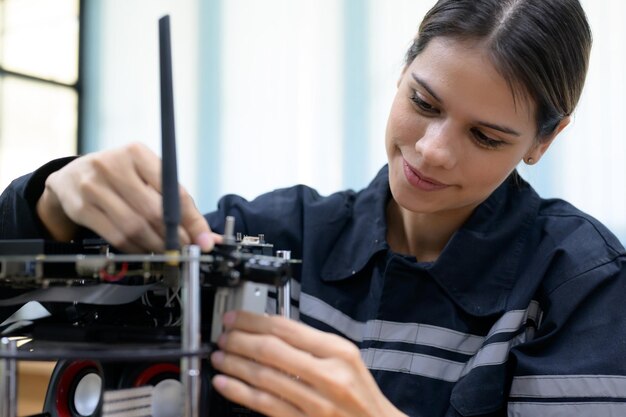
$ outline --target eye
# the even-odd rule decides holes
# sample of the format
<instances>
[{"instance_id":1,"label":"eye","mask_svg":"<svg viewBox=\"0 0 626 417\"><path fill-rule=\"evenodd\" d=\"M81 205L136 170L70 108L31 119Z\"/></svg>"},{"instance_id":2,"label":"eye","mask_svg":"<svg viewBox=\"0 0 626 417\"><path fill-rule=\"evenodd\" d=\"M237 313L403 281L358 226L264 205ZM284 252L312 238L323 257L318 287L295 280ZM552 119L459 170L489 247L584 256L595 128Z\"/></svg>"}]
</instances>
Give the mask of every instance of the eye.
<instances>
[{"instance_id":1,"label":"eye","mask_svg":"<svg viewBox=\"0 0 626 417\"><path fill-rule=\"evenodd\" d=\"M418 93L417 93L414 89L411 97L411 101L413 101L418 108L423 112L431 114L438 114L438 110L431 105L420 97Z\"/></svg>"},{"instance_id":2,"label":"eye","mask_svg":"<svg viewBox=\"0 0 626 417\"><path fill-rule=\"evenodd\" d=\"M496 149L500 147L506 143L500 140L493 139L487 136L478 129L471 129L471 133L474 140L479 146L489 149Z\"/></svg>"}]
</instances>

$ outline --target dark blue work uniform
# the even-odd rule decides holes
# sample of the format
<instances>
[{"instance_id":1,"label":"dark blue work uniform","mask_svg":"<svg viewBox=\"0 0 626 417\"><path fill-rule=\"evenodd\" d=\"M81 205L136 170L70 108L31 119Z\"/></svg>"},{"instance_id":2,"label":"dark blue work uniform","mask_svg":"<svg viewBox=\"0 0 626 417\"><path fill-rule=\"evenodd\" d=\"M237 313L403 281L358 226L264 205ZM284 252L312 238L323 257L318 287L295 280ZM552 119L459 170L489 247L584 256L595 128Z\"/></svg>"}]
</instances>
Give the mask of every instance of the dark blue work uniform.
<instances>
[{"instance_id":1,"label":"dark blue work uniform","mask_svg":"<svg viewBox=\"0 0 626 417\"><path fill-rule=\"evenodd\" d=\"M515 173L478 207L461 229L456 232L435 262L421 262L410 256L393 252L387 244L385 209L390 197L387 171L385 167L367 188L359 192L346 191L323 197L310 187L298 186L265 194L250 202L234 195L222 198L217 211L206 216L212 228L221 233L226 214L236 217L236 231L249 235L263 233L276 249L292 250L292 257L302 259L302 269L294 279L292 299L298 318L311 326L342 335L360 347L363 359L386 396L409 416L626 416L626 302L626 254L620 242L599 222L560 200L543 200ZM5 192L0 203L0 236L7 238L43 233L30 213L41 189L40 181L21 179ZM45 169L34 175L45 177Z\"/></svg>"}]
</instances>

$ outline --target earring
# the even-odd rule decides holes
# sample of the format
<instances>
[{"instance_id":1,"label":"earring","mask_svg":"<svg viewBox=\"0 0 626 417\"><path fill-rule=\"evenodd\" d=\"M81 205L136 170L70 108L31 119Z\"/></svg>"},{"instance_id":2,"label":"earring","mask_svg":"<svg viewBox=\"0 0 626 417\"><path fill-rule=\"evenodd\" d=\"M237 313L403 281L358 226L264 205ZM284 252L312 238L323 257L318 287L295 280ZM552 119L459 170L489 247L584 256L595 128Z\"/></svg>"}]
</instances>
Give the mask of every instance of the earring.
<instances>
[{"instance_id":1,"label":"earring","mask_svg":"<svg viewBox=\"0 0 626 417\"><path fill-rule=\"evenodd\" d=\"M532 165L534 163L534 159L532 157L528 157L525 161L527 165Z\"/></svg>"}]
</instances>

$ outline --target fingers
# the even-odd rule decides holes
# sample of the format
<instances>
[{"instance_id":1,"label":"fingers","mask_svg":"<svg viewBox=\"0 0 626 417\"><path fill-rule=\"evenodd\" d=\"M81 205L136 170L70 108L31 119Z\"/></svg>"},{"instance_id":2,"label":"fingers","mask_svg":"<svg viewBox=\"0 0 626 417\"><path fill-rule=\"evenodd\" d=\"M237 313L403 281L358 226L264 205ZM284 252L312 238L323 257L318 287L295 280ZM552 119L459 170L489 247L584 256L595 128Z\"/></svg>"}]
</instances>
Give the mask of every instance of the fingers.
<instances>
[{"instance_id":1,"label":"fingers","mask_svg":"<svg viewBox=\"0 0 626 417\"><path fill-rule=\"evenodd\" d=\"M128 152L133 156L132 161L139 180L145 183L150 190L146 195L134 193L131 189L125 188L126 192L125 198L139 211L146 217L154 229L160 232L161 237L165 237L162 216L162 209L161 162L158 157L143 145L137 144L129 146ZM179 187L179 198L181 209L181 225L179 229L179 237L182 245L194 243L199 245L203 251L210 251L216 242L220 241L221 237L211 231L205 218L198 210L193 200L183 187ZM134 184L134 189L139 189L142 185ZM121 180L119 184L125 184Z\"/></svg>"},{"instance_id":2,"label":"fingers","mask_svg":"<svg viewBox=\"0 0 626 417\"><path fill-rule=\"evenodd\" d=\"M288 374L296 375L313 387L326 398L335 401L345 401L350 404L347 408L362 408L363 403L357 396L356 386L378 393L375 382L363 362L359 351L354 344L336 335L323 332L302 324L277 316L263 316L241 311L227 313L224 317L224 322L228 331L222 335L218 343L221 349L230 353L249 358L262 364L274 367Z\"/></svg>"},{"instance_id":3,"label":"fingers","mask_svg":"<svg viewBox=\"0 0 626 417\"><path fill-rule=\"evenodd\" d=\"M217 375L213 380L213 385L225 398L238 403L250 409L258 411L265 415L272 417L305 417L305 415L292 405L284 401L282 401L276 396L261 390L256 389L238 380L222 375Z\"/></svg>"},{"instance_id":4,"label":"fingers","mask_svg":"<svg viewBox=\"0 0 626 417\"><path fill-rule=\"evenodd\" d=\"M262 365L271 367L290 375L298 375L300 381L306 383L318 393L328 399L352 402L358 402L354 395L356 395L355 387L369 380L367 372L359 357L347 361L340 357L319 358L308 352L299 349L274 336L255 334L237 330L231 330L222 335L218 342L219 348L228 353L243 357ZM323 338L320 343L328 343L327 339ZM268 385L263 385L263 389L268 389Z\"/></svg>"},{"instance_id":5,"label":"fingers","mask_svg":"<svg viewBox=\"0 0 626 417\"><path fill-rule=\"evenodd\" d=\"M308 353L295 349L276 337L248 333L240 331L230 331L221 336L218 342L218 346L223 350L227 352L252 359L262 364L274 366L276 363L282 372L292 375L297 375L305 381L310 381L311 364L313 357Z\"/></svg>"},{"instance_id":6,"label":"fingers","mask_svg":"<svg viewBox=\"0 0 626 417\"><path fill-rule=\"evenodd\" d=\"M313 353L316 357L340 357L351 360L355 359L360 360L360 353L354 344L339 336L318 330L289 319L279 316L262 316L244 311L235 311L224 314L224 326L228 329L236 329L251 333L270 334L282 339L290 345L302 350Z\"/></svg>"},{"instance_id":7,"label":"fingers","mask_svg":"<svg viewBox=\"0 0 626 417\"><path fill-rule=\"evenodd\" d=\"M47 181L43 192L36 205L37 214L42 224L47 230L52 238L58 241L68 241L72 240L78 228L77 224L69 217L63 208L62 204L58 197L50 188Z\"/></svg>"},{"instance_id":8,"label":"fingers","mask_svg":"<svg viewBox=\"0 0 626 417\"><path fill-rule=\"evenodd\" d=\"M180 197L181 205L181 225L188 234L191 240L196 244L200 246L203 251L207 252L213 249L215 243L221 242L221 236L211 232L211 230L205 218L197 209L193 200L189 194L181 187Z\"/></svg>"},{"instance_id":9,"label":"fingers","mask_svg":"<svg viewBox=\"0 0 626 417\"><path fill-rule=\"evenodd\" d=\"M135 170L143 181L154 189L160 194L161 192L161 159L146 146L140 143L134 143L122 148L122 151L128 154Z\"/></svg>"},{"instance_id":10,"label":"fingers","mask_svg":"<svg viewBox=\"0 0 626 417\"><path fill-rule=\"evenodd\" d=\"M144 196L134 193L132 189L126 188L119 191L127 190L125 197L134 207L143 213L156 230L161 230L164 238L164 230L162 226L162 195L161 160L144 146L139 144L129 145L128 151L132 156L133 167L137 174L136 178L145 183L151 191L148 195ZM204 217L197 209L191 197L183 187L179 187L179 198L181 209L181 228L179 235L182 244L196 243L205 251L210 251L213 247L215 239ZM135 189L140 188L140 184L133 184ZM140 196L147 197L143 200ZM125 184L121 180L119 184Z\"/></svg>"},{"instance_id":11,"label":"fingers","mask_svg":"<svg viewBox=\"0 0 626 417\"><path fill-rule=\"evenodd\" d=\"M97 184L90 183L82 186L83 197L86 203L83 210L77 215L78 222L92 222L92 229L115 247L126 252L157 251L163 250L163 239L157 228L149 222L143 213L139 212L130 204L111 189Z\"/></svg>"},{"instance_id":12,"label":"fingers","mask_svg":"<svg viewBox=\"0 0 626 417\"><path fill-rule=\"evenodd\" d=\"M93 230L117 248L127 252L156 251L162 248L162 240L158 228L150 224L150 220L161 215L150 208L155 205L148 200L154 200L156 192L137 178L127 158L121 150L115 150L79 158L61 170L51 175L46 182L46 191L55 195L55 199L60 202L64 212L70 220ZM143 206L137 202L142 198L149 202ZM151 209L154 214L145 214Z\"/></svg>"},{"instance_id":13,"label":"fingers","mask_svg":"<svg viewBox=\"0 0 626 417\"><path fill-rule=\"evenodd\" d=\"M325 333L296 322L276 316L269 317L238 311L225 314L223 321L227 329L218 340L218 345L225 354L221 364L212 359L218 369L271 394L278 392L280 397L296 405L307 415L318 416L397 416L404 415L396 409L382 393L361 358L360 353L354 344L336 335ZM298 375L299 379L290 385L282 381L289 375ZM314 394L296 389L295 384L311 390ZM235 402L240 402L240 397L233 397Z\"/></svg>"},{"instance_id":14,"label":"fingers","mask_svg":"<svg viewBox=\"0 0 626 417\"><path fill-rule=\"evenodd\" d=\"M119 230L110 220L105 213L93 207L88 209L84 214L92 219L94 226L94 232L98 233L100 236L107 235L107 241L117 248L125 252L132 253L138 253L143 251L143 245L138 244L124 235Z\"/></svg>"},{"instance_id":15,"label":"fingers","mask_svg":"<svg viewBox=\"0 0 626 417\"><path fill-rule=\"evenodd\" d=\"M162 202L161 194L152 182L156 180L155 176L158 172L159 160L150 150L141 145L133 144L128 147L102 154L93 154L87 157L93 172L89 182L82 185L82 189L87 193L97 186L101 193L97 191L89 194L96 194L91 203L101 206L107 213L106 206L117 207L121 204L127 206L122 210L118 210L110 213L110 217L119 225L129 225L131 219L122 219L118 217L123 214L129 214L134 221L138 216L144 220L131 229L130 237L135 236L141 237L141 232L135 232L134 227L149 226L150 230L145 233L153 232L163 237L165 233L162 218ZM109 197L113 195L117 198L109 205L99 198ZM157 249L161 245L154 245L153 241L146 241L146 248ZM110 193L105 192L110 189Z\"/></svg>"},{"instance_id":16,"label":"fingers","mask_svg":"<svg viewBox=\"0 0 626 417\"><path fill-rule=\"evenodd\" d=\"M200 246L203 251L209 251L213 248L215 244L223 243L223 236L212 232L207 233L201 233L196 236L194 243Z\"/></svg>"},{"instance_id":17,"label":"fingers","mask_svg":"<svg viewBox=\"0 0 626 417\"><path fill-rule=\"evenodd\" d=\"M76 231L76 224L90 228L122 251L143 252L148 251L159 252L164 249L165 228L163 222L163 209L161 190L161 161L147 146L139 144L132 144L122 148L94 153L77 159L48 178L45 191L37 205L37 211L42 221L54 237L63 240L70 240ZM204 251L209 251L221 238L211 231L205 219L198 211L192 199L184 188L180 186L181 222L178 232L181 245L193 243L199 244Z\"/></svg>"},{"instance_id":18,"label":"fingers","mask_svg":"<svg viewBox=\"0 0 626 417\"><path fill-rule=\"evenodd\" d=\"M324 416L329 415L333 407L331 403L322 397L309 386L293 377L271 367L267 367L239 356L218 351L210 357L214 368L246 383L250 388L250 393L254 392L254 388L259 388L271 395L267 400L272 402L270 409L276 410L276 405L281 403L286 402L298 411L297 415L302 415L302 411L307 415ZM256 407L255 401L252 396L247 396L248 405L260 411L265 411ZM241 397L237 397L237 401L241 402Z\"/></svg>"}]
</instances>

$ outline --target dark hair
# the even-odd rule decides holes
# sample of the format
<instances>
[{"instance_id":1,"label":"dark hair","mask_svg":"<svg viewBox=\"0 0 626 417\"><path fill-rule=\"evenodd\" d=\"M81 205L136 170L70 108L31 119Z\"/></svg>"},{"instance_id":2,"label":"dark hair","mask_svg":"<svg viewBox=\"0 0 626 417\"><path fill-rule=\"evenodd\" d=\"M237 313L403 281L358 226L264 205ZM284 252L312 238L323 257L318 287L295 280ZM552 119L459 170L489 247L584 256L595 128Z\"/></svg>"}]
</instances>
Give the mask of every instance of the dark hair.
<instances>
[{"instance_id":1,"label":"dark hair","mask_svg":"<svg viewBox=\"0 0 626 417\"><path fill-rule=\"evenodd\" d=\"M406 55L406 65L410 64L416 56L422 52L433 38L446 37L479 41L486 47L496 68L509 84L514 95L532 99L536 105L537 138L540 140L553 132L563 118L572 113L580 97L586 76L592 40L591 31L584 12L578 0L439 0L427 14L421 24L418 33Z\"/></svg>"}]
</instances>

